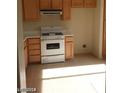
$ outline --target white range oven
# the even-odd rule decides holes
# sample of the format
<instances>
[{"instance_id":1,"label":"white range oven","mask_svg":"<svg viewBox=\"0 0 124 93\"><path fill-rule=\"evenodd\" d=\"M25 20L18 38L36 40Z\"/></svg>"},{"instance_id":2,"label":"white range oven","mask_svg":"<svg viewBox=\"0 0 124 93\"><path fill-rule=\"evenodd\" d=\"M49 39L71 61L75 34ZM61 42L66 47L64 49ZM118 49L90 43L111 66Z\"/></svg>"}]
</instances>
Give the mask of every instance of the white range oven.
<instances>
[{"instance_id":1,"label":"white range oven","mask_svg":"<svg viewBox=\"0 0 124 93\"><path fill-rule=\"evenodd\" d=\"M49 27L45 28L42 28L41 35L41 55L42 63L48 63L61 62L65 62L65 49L64 36L61 30L62 30L62 29L54 27Z\"/></svg>"}]
</instances>

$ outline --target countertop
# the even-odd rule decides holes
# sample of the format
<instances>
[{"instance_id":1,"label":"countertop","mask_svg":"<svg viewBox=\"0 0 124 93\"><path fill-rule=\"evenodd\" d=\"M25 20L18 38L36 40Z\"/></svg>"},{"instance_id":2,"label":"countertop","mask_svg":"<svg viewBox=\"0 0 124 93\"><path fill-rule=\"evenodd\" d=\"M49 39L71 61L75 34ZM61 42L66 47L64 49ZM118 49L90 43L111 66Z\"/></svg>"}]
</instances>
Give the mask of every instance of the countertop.
<instances>
[{"instance_id":1,"label":"countertop","mask_svg":"<svg viewBox=\"0 0 124 93\"><path fill-rule=\"evenodd\" d=\"M24 41L28 38L40 38L41 34L41 31L24 31L24 36L23 34ZM64 31L63 32L64 36L73 36L73 34L69 33L71 32L66 30Z\"/></svg>"}]
</instances>

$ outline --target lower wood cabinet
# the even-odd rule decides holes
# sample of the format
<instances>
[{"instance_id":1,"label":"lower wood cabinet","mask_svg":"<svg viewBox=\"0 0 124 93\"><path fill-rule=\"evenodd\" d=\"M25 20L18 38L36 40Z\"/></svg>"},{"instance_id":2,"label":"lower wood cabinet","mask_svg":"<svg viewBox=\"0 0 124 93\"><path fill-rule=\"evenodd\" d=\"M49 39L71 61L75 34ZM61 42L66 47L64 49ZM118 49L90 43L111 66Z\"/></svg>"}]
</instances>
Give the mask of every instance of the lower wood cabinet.
<instances>
[{"instance_id":1,"label":"lower wood cabinet","mask_svg":"<svg viewBox=\"0 0 124 93\"><path fill-rule=\"evenodd\" d=\"M39 55L40 55L40 49L36 50L30 50L29 53L30 56Z\"/></svg>"},{"instance_id":2,"label":"lower wood cabinet","mask_svg":"<svg viewBox=\"0 0 124 93\"><path fill-rule=\"evenodd\" d=\"M29 57L28 55L29 63L39 63L41 60L41 42L40 38L28 38L28 51Z\"/></svg>"},{"instance_id":3,"label":"lower wood cabinet","mask_svg":"<svg viewBox=\"0 0 124 93\"><path fill-rule=\"evenodd\" d=\"M24 51L25 55L24 53L25 58L25 62L27 67L27 64L34 63L40 63L41 59L41 42L40 38L29 38L24 42L24 47L26 44L26 47L25 46ZM26 43L25 45L25 43L26 41Z\"/></svg>"},{"instance_id":4,"label":"lower wood cabinet","mask_svg":"<svg viewBox=\"0 0 124 93\"><path fill-rule=\"evenodd\" d=\"M40 38L27 38L29 39L25 40L24 45L24 52L25 60L26 68L28 64L33 63L40 63L41 61L41 42ZM73 36L66 36L65 39L65 59L73 59L74 55L74 40Z\"/></svg>"},{"instance_id":5,"label":"lower wood cabinet","mask_svg":"<svg viewBox=\"0 0 124 93\"><path fill-rule=\"evenodd\" d=\"M29 63L39 63L41 61L40 58L42 56L38 55L29 55Z\"/></svg>"},{"instance_id":6,"label":"lower wood cabinet","mask_svg":"<svg viewBox=\"0 0 124 93\"><path fill-rule=\"evenodd\" d=\"M73 36L66 36L65 39L65 59L73 59L74 55L74 43Z\"/></svg>"}]
</instances>

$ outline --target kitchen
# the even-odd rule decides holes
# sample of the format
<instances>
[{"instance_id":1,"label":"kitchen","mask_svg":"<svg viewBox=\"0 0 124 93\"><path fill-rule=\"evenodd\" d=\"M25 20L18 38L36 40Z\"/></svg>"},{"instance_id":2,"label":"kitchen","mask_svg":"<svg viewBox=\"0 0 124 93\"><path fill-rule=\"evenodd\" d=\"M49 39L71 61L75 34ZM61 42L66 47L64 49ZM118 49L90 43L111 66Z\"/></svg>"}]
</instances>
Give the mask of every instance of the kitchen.
<instances>
[{"instance_id":1,"label":"kitchen","mask_svg":"<svg viewBox=\"0 0 124 93\"><path fill-rule=\"evenodd\" d=\"M73 66L77 64L74 60L79 60L78 57L82 58L81 61L83 61L86 57L90 59L90 61L92 61L92 57L97 58L101 63L102 53L102 44L103 20L103 5L102 5L104 0L58 0L56 3L56 0L35 0L35 4L33 0L23 0L22 4L23 10L23 17L24 19L22 23L23 25L23 35L22 35L24 39L24 48L25 66L27 70L28 66L34 65L38 64L42 66L53 65L58 64L56 65L61 65L68 62L70 65L73 64ZM51 14L54 11L50 11L50 14L47 13L48 14L42 14L45 13L41 10L54 10L57 8L57 10L61 10L62 14L59 12L61 14ZM54 44L46 44L47 38L50 42L51 41L51 37ZM46 52L50 50L44 50L46 49L51 49L54 51ZM54 33L58 33L56 32L61 32L61 34L57 35ZM61 48L60 50L53 48ZM46 63L52 63L50 64L44 64ZM102 60L103 64L105 61ZM61 40L62 42L58 44ZM95 62L91 64L96 64ZM46 55L48 54L52 54L50 55ZM53 53L56 52L56 54ZM32 13L31 11L32 8ZM45 33L48 32L50 33ZM46 8L47 5L47 9Z\"/></svg>"}]
</instances>

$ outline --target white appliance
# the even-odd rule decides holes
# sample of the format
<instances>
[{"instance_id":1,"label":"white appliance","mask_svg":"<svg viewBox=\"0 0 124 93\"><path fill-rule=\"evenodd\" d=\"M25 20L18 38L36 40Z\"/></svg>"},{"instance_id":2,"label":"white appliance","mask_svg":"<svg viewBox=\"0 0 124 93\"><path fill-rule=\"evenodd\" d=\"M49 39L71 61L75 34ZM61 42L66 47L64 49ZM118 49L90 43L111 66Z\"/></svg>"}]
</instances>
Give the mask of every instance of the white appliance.
<instances>
[{"instance_id":1,"label":"white appliance","mask_svg":"<svg viewBox=\"0 0 124 93\"><path fill-rule=\"evenodd\" d=\"M63 28L61 27L42 27L41 30L41 55L42 63L48 63L61 62L65 62L65 45L64 41Z\"/></svg>"}]
</instances>

